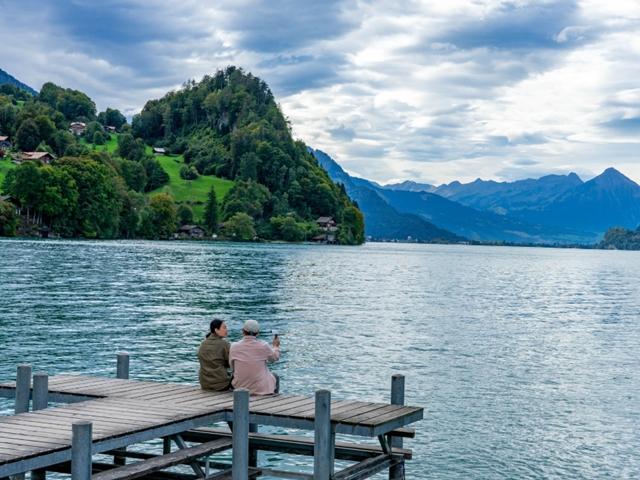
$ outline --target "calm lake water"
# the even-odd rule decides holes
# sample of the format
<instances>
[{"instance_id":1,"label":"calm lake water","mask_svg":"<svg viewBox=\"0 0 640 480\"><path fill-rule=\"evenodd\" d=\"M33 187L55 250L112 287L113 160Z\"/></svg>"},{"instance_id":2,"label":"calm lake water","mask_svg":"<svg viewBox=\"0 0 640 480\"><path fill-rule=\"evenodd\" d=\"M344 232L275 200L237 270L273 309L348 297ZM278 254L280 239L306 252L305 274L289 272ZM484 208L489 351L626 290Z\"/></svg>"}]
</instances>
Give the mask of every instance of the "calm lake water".
<instances>
[{"instance_id":1,"label":"calm lake water","mask_svg":"<svg viewBox=\"0 0 640 480\"><path fill-rule=\"evenodd\" d=\"M227 319L235 337L245 318L259 319L265 331L283 331L283 359L273 367L282 376L283 393L310 394L321 387L332 390L334 397L388 401L391 374L406 374L406 403L425 407L425 420L416 424L417 436L406 445L414 449L414 460L407 464L407 479L640 478L640 253L558 249L380 244L351 247L161 242L109 242L0 240L0 381L13 379L17 363L26 362L49 373L115 374L115 351L130 351L132 378L190 382L197 382L196 350L213 315ZM7 414L13 403L4 400L0 407ZM278 463L273 454L262 459Z\"/></svg>"}]
</instances>

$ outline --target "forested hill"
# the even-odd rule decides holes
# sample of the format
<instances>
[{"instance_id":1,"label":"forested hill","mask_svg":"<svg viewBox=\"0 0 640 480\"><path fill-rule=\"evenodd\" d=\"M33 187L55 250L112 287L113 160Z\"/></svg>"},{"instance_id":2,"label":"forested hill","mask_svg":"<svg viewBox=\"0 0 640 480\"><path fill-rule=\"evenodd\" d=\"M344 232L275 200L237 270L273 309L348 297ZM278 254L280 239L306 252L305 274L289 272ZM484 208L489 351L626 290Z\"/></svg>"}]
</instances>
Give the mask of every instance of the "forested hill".
<instances>
[{"instance_id":1,"label":"forested hill","mask_svg":"<svg viewBox=\"0 0 640 480\"><path fill-rule=\"evenodd\" d=\"M284 221L294 230L304 231L305 226L318 217L333 217L339 225L337 235L340 244L360 244L364 238L364 224L361 212L349 198L343 188L333 183L302 142L293 140L289 125L275 101L274 96L265 82L239 68L229 67L211 76L206 76L199 82L189 81L179 90L168 93L163 98L147 102L141 113L135 116L132 123L133 136L142 138L146 143L164 147L171 153L184 155L185 162L193 166L199 174L213 174L236 182L225 202L222 221L227 220L237 213L246 213L254 220L257 234L268 239L276 236Z\"/></svg>"},{"instance_id":2,"label":"forested hill","mask_svg":"<svg viewBox=\"0 0 640 480\"><path fill-rule=\"evenodd\" d=\"M23 83L18 80L8 73L1 69L0 70L0 85L9 84L14 86L32 95L37 95L37 93L34 89Z\"/></svg>"}]
</instances>

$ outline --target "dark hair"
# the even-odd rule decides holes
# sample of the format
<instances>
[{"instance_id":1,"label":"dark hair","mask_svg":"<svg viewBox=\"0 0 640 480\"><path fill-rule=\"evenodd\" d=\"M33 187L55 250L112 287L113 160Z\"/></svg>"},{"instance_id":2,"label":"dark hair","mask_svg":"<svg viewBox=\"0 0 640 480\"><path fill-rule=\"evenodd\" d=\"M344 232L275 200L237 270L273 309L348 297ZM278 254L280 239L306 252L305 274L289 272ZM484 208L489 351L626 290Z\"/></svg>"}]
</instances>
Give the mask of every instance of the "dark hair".
<instances>
[{"instance_id":1,"label":"dark hair","mask_svg":"<svg viewBox=\"0 0 640 480\"><path fill-rule=\"evenodd\" d=\"M215 335L215 330L220 328L224 322L224 320L216 319L215 319L210 322L210 332L206 334L207 339L211 334Z\"/></svg>"}]
</instances>

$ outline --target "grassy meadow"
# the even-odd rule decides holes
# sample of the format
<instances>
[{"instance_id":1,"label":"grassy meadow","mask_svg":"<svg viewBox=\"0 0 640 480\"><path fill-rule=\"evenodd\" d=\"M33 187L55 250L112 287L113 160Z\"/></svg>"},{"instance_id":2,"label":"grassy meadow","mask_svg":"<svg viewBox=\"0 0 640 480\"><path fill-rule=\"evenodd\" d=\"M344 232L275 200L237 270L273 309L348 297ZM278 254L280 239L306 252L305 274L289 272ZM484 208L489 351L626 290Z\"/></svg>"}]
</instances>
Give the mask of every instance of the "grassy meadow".
<instances>
[{"instance_id":1,"label":"grassy meadow","mask_svg":"<svg viewBox=\"0 0 640 480\"><path fill-rule=\"evenodd\" d=\"M7 172L12 169L15 168L15 164L10 161L9 157L3 157L5 158L0 158L0 193L2 190L2 185L6 176Z\"/></svg>"},{"instance_id":2,"label":"grassy meadow","mask_svg":"<svg viewBox=\"0 0 640 480\"><path fill-rule=\"evenodd\" d=\"M204 214L204 205L211 187L215 190L218 203L220 204L227 193L234 184L232 181L212 176L200 176L194 180L185 180L180 177L179 173L180 169L184 164L184 158L180 155L173 156L165 155L160 155L155 157L169 176L170 180L168 184L149 193L152 194L163 192L171 194L175 200L177 204L189 204L194 212L194 218L196 222L200 222Z\"/></svg>"},{"instance_id":3,"label":"grassy meadow","mask_svg":"<svg viewBox=\"0 0 640 480\"><path fill-rule=\"evenodd\" d=\"M177 204L189 204L194 212L194 221L198 223L202 222L206 200L212 186L215 190L219 205L235 182L213 176L200 176L194 180L186 180L180 177L179 172L184 163L183 155L155 155L155 157L169 176L170 180L168 184L147 194L167 193L171 195ZM83 138L81 142L96 151L106 151L110 153L115 153L118 145L118 136L112 134L105 145L95 145L88 142ZM147 145L146 152L152 154L152 147Z\"/></svg>"}]
</instances>

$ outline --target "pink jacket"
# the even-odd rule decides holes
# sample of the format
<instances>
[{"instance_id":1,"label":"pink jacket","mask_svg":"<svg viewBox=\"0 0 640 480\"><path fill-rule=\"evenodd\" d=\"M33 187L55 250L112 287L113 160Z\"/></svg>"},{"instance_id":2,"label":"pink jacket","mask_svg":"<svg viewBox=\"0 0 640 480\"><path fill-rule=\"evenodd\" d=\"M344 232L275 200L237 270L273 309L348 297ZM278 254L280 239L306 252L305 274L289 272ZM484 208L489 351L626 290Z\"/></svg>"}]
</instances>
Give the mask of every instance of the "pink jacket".
<instances>
[{"instance_id":1,"label":"pink jacket","mask_svg":"<svg viewBox=\"0 0 640 480\"><path fill-rule=\"evenodd\" d=\"M237 389L241 388L249 390L251 394L257 394L261 395L274 393L276 385L276 380L267 367L267 362L273 362L279 359L280 355L280 351L278 347L272 347L265 342L257 339L252 336L245 336L242 340L231 345L229 356L229 360L233 373L232 386Z\"/></svg>"}]
</instances>

